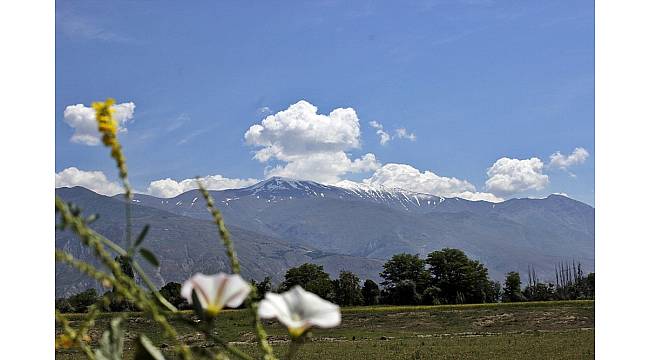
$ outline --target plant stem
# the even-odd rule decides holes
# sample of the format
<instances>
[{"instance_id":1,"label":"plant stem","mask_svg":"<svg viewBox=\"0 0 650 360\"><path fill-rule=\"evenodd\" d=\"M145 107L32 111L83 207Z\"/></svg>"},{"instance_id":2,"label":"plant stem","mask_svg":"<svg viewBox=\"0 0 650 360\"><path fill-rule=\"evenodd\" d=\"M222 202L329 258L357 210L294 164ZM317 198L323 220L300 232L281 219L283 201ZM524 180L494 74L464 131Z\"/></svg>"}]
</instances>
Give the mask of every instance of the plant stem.
<instances>
[{"instance_id":1,"label":"plant stem","mask_svg":"<svg viewBox=\"0 0 650 360\"><path fill-rule=\"evenodd\" d=\"M104 247L104 243L101 241L102 237L90 229L85 223L84 219L78 215L72 214L68 206L60 198L56 197L55 202L56 209L60 212L64 226L69 226L79 237L83 244L93 249L96 255L113 273L114 277L113 288L120 293L126 298L131 300L143 311L149 314L153 320L159 324L162 328L166 337L173 341L175 345L175 350L185 359L191 359L192 357L189 347L178 340L176 331L169 323L165 317L160 313L158 305L152 301L142 289L129 277L124 275L119 265L110 255ZM76 261L79 269L86 267L88 271L92 266L81 261Z\"/></svg>"},{"instance_id":2,"label":"plant stem","mask_svg":"<svg viewBox=\"0 0 650 360\"><path fill-rule=\"evenodd\" d=\"M120 256L123 256L129 259L134 270L139 276L147 287L153 294L159 302L169 310L176 313L179 310L161 295L156 287L146 274L138 262L137 262L128 255L127 251L112 241L97 233L83 224L88 235L88 236L98 240ZM65 215L70 215L66 219L71 222L80 222L80 220L69 213L69 210L65 204L57 197L56 207Z\"/></svg>"},{"instance_id":3,"label":"plant stem","mask_svg":"<svg viewBox=\"0 0 650 360\"><path fill-rule=\"evenodd\" d=\"M222 216L221 212L214 206L214 202L210 194L201 182L199 178L197 178L198 187L203 197L206 202L206 206L212 215L214 221L217 226L219 233L227 252L227 254L231 262L232 273L239 274L241 269L233 243ZM257 313L257 303L253 300L256 296L256 288L252 288L246 300L246 306L249 308L254 320L253 324L257 334L259 346L264 355L264 360L274 360L278 359L273 355L273 350L267 340L267 336L262 323Z\"/></svg>"}]
</instances>

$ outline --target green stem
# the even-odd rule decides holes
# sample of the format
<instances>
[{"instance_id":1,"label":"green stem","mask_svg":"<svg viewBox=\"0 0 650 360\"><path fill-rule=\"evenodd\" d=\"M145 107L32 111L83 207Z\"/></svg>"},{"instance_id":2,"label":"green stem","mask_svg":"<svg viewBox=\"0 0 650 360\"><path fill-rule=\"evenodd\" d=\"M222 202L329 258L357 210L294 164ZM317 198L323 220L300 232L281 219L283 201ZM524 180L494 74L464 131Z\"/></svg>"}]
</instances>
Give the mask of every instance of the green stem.
<instances>
[{"instance_id":1,"label":"green stem","mask_svg":"<svg viewBox=\"0 0 650 360\"><path fill-rule=\"evenodd\" d=\"M63 224L70 227L79 237L83 244L92 248L99 259L113 272L114 278L113 288L124 294L125 298L133 300L142 311L149 313L153 320L157 322L163 329L165 336L174 342L176 351L185 359L191 359L192 357L189 347L178 340L176 331L169 323L165 317L159 312L159 308L131 278L123 274L119 265L113 259L104 247L103 238L88 227L80 216L72 214L67 204L56 196L55 201L56 208L61 214ZM91 266L87 264L88 270ZM79 266L83 263L79 261Z\"/></svg>"},{"instance_id":2,"label":"green stem","mask_svg":"<svg viewBox=\"0 0 650 360\"><path fill-rule=\"evenodd\" d=\"M142 268L133 258L128 255L127 251L112 241L89 229L90 234L99 240L111 250L118 254L118 255L126 257L130 261L132 266L134 270L139 276L150 291L153 293L157 300L169 310L173 312L177 312L178 310L175 306L170 303L161 295L153 282L151 281Z\"/></svg>"},{"instance_id":3,"label":"green stem","mask_svg":"<svg viewBox=\"0 0 650 360\"><path fill-rule=\"evenodd\" d=\"M126 243L128 248L132 248L132 224L131 215L132 197L130 189L125 179L125 185L124 185L127 190L125 193L125 217L126 217L125 221L126 227L125 225Z\"/></svg>"},{"instance_id":4,"label":"green stem","mask_svg":"<svg viewBox=\"0 0 650 360\"><path fill-rule=\"evenodd\" d=\"M227 255L230 260L233 273L238 274L240 273L240 266L237 255L235 251L233 242L227 229L221 213L215 206L212 197L197 177L197 182L201 193L206 202L206 206L213 218L214 222L217 226L219 233L227 252Z\"/></svg>"},{"instance_id":5,"label":"green stem","mask_svg":"<svg viewBox=\"0 0 650 360\"><path fill-rule=\"evenodd\" d=\"M206 207L210 212L217 227L223 243L226 248L227 254L231 262L231 267L234 274L240 274L240 264L237 255L235 251L233 242L227 229L221 213L214 205L214 201L209 193L197 177L198 187L206 203ZM246 305L250 310L254 319L253 324L257 334L259 347L264 354L264 360L273 360L277 359L273 353L273 349L267 341L267 336L262 323L257 313L257 303L253 300L256 296L256 289L253 287L246 300Z\"/></svg>"},{"instance_id":6,"label":"green stem","mask_svg":"<svg viewBox=\"0 0 650 360\"><path fill-rule=\"evenodd\" d=\"M153 283L146 275L144 271L136 261L132 261L133 268L139 276L143 281L147 287L153 294L159 302L169 310L173 312L177 312L179 310L160 294L156 287Z\"/></svg>"},{"instance_id":7,"label":"green stem","mask_svg":"<svg viewBox=\"0 0 650 360\"><path fill-rule=\"evenodd\" d=\"M302 344L304 343L300 342L299 342L294 339L292 339L290 343L289 348L287 355L287 360L291 360L297 353Z\"/></svg>"},{"instance_id":8,"label":"green stem","mask_svg":"<svg viewBox=\"0 0 650 360\"><path fill-rule=\"evenodd\" d=\"M72 339L82 350L85 354L88 359L92 360L96 359L89 345L83 340L83 336L79 333L74 331L74 330L70 325L67 319L57 310L55 312L56 321L57 320L60 322L64 330L64 334Z\"/></svg>"}]
</instances>

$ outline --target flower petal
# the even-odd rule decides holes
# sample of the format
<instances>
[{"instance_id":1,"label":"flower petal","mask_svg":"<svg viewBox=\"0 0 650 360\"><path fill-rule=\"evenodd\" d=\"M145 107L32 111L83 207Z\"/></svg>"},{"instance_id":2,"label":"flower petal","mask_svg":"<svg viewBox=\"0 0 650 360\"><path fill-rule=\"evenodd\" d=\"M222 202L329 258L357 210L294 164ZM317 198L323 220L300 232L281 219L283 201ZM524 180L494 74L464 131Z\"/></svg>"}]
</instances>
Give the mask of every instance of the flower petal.
<instances>
[{"instance_id":1,"label":"flower petal","mask_svg":"<svg viewBox=\"0 0 650 360\"><path fill-rule=\"evenodd\" d=\"M261 318L289 317L290 317L289 309L286 303L280 295L271 292L267 292L264 299L260 302L258 310L258 316Z\"/></svg>"},{"instance_id":2,"label":"flower petal","mask_svg":"<svg viewBox=\"0 0 650 360\"><path fill-rule=\"evenodd\" d=\"M275 318L289 328L290 332L295 333L301 333L312 325L324 328L334 327L340 324L341 320L340 308L336 305L328 301L322 299L316 295L306 291L299 286L295 286L290 290L281 294L267 293L258 310L258 315L262 318Z\"/></svg>"},{"instance_id":3,"label":"flower petal","mask_svg":"<svg viewBox=\"0 0 650 360\"><path fill-rule=\"evenodd\" d=\"M251 291L250 285L238 274L230 275L224 273L220 273L213 275L205 275L201 273L197 273L183 283L181 290L181 296L188 300L191 305L192 301L192 290L195 290L203 308L210 308L218 312L222 308L226 306L235 308L241 305Z\"/></svg>"},{"instance_id":4,"label":"flower petal","mask_svg":"<svg viewBox=\"0 0 650 360\"><path fill-rule=\"evenodd\" d=\"M300 306L301 317L313 325L324 328L334 327L340 324L341 320L340 307L323 299L318 296L299 287L294 287L292 291L298 299Z\"/></svg>"},{"instance_id":5,"label":"flower petal","mask_svg":"<svg viewBox=\"0 0 650 360\"><path fill-rule=\"evenodd\" d=\"M181 296L185 298L192 305L192 290L195 290L203 308L205 308L214 301L216 294L216 283L214 280L214 276L208 276L201 273L197 273L183 283L181 290Z\"/></svg>"},{"instance_id":6,"label":"flower petal","mask_svg":"<svg viewBox=\"0 0 650 360\"><path fill-rule=\"evenodd\" d=\"M292 328L298 328L304 326L305 322L298 318L294 318L290 307L283 295L268 292L260 303L258 309L258 316L265 319L272 318L277 318L277 320L286 326Z\"/></svg>"},{"instance_id":7,"label":"flower petal","mask_svg":"<svg viewBox=\"0 0 650 360\"><path fill-rule=\"evenodd\" d=\"M244 301L250 292L251 288L249 284L238 274L236 274L227 276L225 286L222 287L222 292L219 297L223 302L226 306L233 308L239 307Z\"/></svg>"},{"instance_id":8,"label":"flower petal","mask_svg":"<svg viewBox=\"0 0 650 360\"><path fill-rule=\"evenodd\" d=\"M329 328L338 326L341 322L341 315L340 311L338 308L334 309L323 309L322 311L307 318L308 322L313 325L322 328Z\"/></svg>"}]
</instances>

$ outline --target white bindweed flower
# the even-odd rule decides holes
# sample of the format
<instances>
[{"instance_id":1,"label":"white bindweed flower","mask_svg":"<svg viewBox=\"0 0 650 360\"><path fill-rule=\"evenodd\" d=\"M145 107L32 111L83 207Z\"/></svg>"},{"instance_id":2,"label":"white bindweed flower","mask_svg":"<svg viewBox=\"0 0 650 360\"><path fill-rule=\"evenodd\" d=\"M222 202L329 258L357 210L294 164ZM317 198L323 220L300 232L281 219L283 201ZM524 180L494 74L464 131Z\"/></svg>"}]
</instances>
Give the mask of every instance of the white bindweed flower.
<instances>
[{"instance_id":1,"label":"white bindweed flower","mask_svg":"<svg viewBox=\"0 0 650 360\"><path fill-rule=\"evenodd\" d=\"M340 324L341 320L341 315L339 306L327 301L312 293L305 290L299 286L295 286L288 291L281 294L270 293L266 293L265 298L259 303L258 314L260 318L276 318L287 327L291 336L298 337L312 326L324 328L334 327Z\"/></svg>"},{"instance_id":2,"label":"white bindweed flower","mask_svg":"<svg viewBox=\"0 0 650 360\"><path fill-rule=\"evenodd\" d=\"M241 305L251 291L250 285L238 274L230 275L224 273L220 273L213 275L205 275L201 273L197 273L183 283L181 290L181 296L185 298L192 305L192 289L196 292L198 298L201 306L209 316L215 316L225 307L235 308Z\"/></svg>"}]
</instances>

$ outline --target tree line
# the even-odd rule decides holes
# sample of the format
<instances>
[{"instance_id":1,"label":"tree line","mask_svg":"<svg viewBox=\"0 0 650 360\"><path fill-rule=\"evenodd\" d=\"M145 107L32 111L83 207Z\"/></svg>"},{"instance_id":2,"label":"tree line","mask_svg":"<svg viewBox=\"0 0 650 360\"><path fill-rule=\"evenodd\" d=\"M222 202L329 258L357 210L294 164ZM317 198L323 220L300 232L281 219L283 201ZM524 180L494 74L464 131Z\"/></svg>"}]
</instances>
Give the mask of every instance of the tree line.
<instances>
[{"instance_id":1,"label":"tree line","mask_svg":"<svg viewBox=\"0 0 650 360\"><path fill-rule=\"evenodd\" d=\"M362 282L356 274L349 271L341 271L337 279L332 279L321 265L306 263L287 270L281 283L275 288L269 276L260 281L251 280L251 284L256 287L258 296L262 298L267 291L283 292L297 285L319 296L342 306L464 304L506 302L591 299L595 297L595 273L585 275L580 264L561 263L556 266L554 283L541 281L537 276L533 267L529 267L527 274L527 283L522 287L521 275L517 272L510 272L506 275L503 288L499 282L491 280L488 275L488 269L479 261L471 259L460 249L445 248L429 253L425 259L416 254L401 253L395 255L383 265L383 270L379 275L383 280L378 284L369 278ZM56 300L56 308L62 312L85 312L87 307L96 302L103 296L105 311L134 311L135 307L110 291L100 296L95 289L89 289L78 294ZM176 307L186 309L191 308L180 295L181 283L169 282L159 290L161 294ZM133 271L128 268L128 262L121 261L124 273L133 277Z\"/></svg>"}]
</instances>

